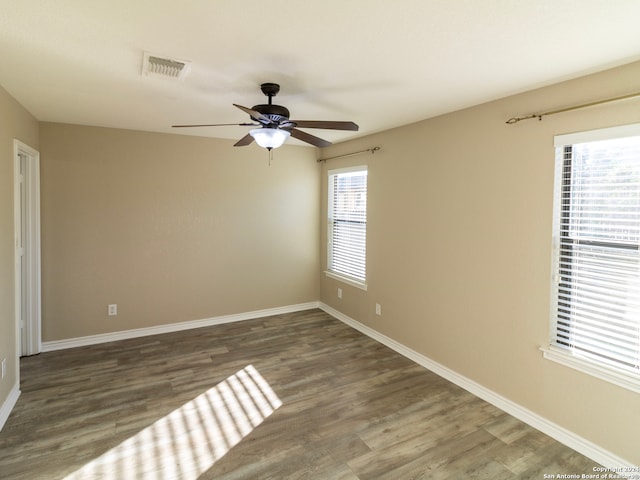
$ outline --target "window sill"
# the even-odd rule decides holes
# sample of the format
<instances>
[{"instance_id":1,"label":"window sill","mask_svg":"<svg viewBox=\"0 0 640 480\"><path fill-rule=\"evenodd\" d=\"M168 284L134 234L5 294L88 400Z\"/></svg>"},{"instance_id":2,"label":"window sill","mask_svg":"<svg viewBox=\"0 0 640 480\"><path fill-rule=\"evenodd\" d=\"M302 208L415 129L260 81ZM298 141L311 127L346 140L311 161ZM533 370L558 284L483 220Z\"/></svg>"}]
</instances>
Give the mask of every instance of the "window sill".
<instances>
[{"instance_id":1,"label":"window sill","mask_svg":"<svg viewBox=\"0 0 640 480\"><path fill-rule=\"evenodd\" d=\"M544 358L574 369L629 390L640 394L640 375L604 365L600 363L581 356L573 355L564 349L550 345L546 347L539 347L543 354Z\"/></svg>"},{"instance_id":2,"label":"window sill","mask_svg":"<svg viewBox=\"0 0 640 480\"><path fill-rule=\"evenodd\" d=\"M367 284L346 276L340 275L330 271L324 271L326 276L342 282L366 291L367 289Z\"/></svg>"}]
</instances>

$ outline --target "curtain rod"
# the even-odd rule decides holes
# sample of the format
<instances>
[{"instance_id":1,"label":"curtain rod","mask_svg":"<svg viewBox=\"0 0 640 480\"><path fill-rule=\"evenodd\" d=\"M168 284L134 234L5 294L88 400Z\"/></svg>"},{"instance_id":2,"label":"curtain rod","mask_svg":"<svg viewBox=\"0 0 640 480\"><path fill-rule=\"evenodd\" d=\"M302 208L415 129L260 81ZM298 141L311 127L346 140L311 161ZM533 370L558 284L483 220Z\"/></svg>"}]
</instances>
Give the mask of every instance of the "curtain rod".
<instances>
[{"instance_id":1,"label":"curtain rod","mask_svg":"<svg viewBox=\"0 0 640 480\"><path fill-rule=\"evenodd\" d=\"M347 157L364 153L369 152L373 154L381 149L379 146L376 146L371 148L355 152L339 155L331 157L318 159L317 162L324 162L328 160Z\"/></svg>"},{"instance_id":2,"label":"curtain rod","mask_svg":"<svg viewBox=\"0 0 640 480\"><path fill-rule=\"evenodd\" d=\"M514 124L521 121L536 118L541 120L543 116L551 115L598 105L632 98L640 96L640 92L630 94L621 96L597 101L550 111L537 114L532 114L522 117L513 117L506 121L507 124Z\"/></svg>"}]
</instances>

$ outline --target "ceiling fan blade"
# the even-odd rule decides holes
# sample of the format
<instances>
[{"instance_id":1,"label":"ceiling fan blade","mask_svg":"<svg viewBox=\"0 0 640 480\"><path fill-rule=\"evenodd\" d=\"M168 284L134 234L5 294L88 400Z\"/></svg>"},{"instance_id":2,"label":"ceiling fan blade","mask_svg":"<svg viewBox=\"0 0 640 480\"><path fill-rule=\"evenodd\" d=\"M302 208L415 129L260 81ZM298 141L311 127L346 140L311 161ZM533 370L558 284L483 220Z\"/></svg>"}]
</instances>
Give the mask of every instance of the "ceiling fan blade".
<instances>
[{"instance_id":1,"label":"ceiling fan blade","mask_svg":"<svg viewBox=\"0 0 640 480\"><path fill-rule=\"evenodd\" d=\"M236 107L248 114L254 119L258 121L263 124L271 124L272 120L268 117L257 111L237 104L232 104Z\"/></svg>"},{"instance_id":2,"label":"ceiling fan blade","mask_svg":"<svg viewBox=\"0 0 640 480\"><path fill-rule=\"evenodd\" d=\"M298 128L315 128L326 129L341 130L358 131L359 127L356 123L349 121L317 121L295 120L290 121L295 123Z\"/></svg>"},{"instance_id":3,"label":"ceiling fan blade","mask_svg":"<svg viewBox=\"0 0 640 480\"><path fill-rule=\"evenodd\" d=\"M250 144L254 141L254 138L249 134L247 134L234 144L234 146L246 146Z\"/></svg>"},{"instance_id":4,"label":"ceiling fan blade","mask_svg":"<svg viewBox=\"0 0 640 480\"><path fill-rule=\"evenodd\" d=\"M305 142L320 148L326 147L332 145L332 143L320 138L294 128L290 130L291 136Z\"/></svg>"},{"instance_id":5,"label":"ceiling fan blade","mask_svg":"<svg viewBox=\"0 0 640 480\"><path fill-rule=\"evenodd\" d=\"M225 124L204 124L182 125L172 125L172 128L199 127L206 127L229 126L260 126L260 124L252 123L227 123Z\"/></svg>"}]
</instances>

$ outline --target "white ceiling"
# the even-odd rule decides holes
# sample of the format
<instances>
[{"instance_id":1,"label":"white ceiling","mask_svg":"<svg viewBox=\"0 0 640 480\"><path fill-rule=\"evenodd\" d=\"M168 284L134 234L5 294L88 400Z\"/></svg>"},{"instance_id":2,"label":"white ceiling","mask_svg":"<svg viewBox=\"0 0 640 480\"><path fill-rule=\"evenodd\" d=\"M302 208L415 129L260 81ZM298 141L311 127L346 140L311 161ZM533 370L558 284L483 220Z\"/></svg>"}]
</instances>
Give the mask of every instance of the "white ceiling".
<instances>
[{"instance_id":1,"label":"white ceiling","mask_svg":"<svg viewBox=\"0 0 640 480\"><path fill-rule=\"evenodd\" d=\"M238 139L247 132L247 126L172 130L172 124L247 122L248 116L231 105L236 103L249 107L267 101L258 88L261 82L281 83L281 92L273 101L290 109L292 118L304 120L352 120L360 125L360 132L309 131L334 142L390 128L640 59L640 0L327 0L321 1L285 0L0 0L0 84L40 121L57 122ZM143 51L194 62L183 82L142 75Z\"/></svg>"}]
</instances>

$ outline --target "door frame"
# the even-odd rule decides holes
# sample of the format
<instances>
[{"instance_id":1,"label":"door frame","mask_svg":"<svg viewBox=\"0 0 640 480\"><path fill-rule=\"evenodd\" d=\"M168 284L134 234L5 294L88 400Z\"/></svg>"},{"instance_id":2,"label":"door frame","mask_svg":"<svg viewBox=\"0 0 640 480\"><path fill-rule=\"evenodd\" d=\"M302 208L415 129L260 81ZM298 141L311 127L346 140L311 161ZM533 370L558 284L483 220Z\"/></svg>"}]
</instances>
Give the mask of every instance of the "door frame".
<instances>
[{"instance_id":1,"label":"door frame","mask_svg":"<svg viewBox=\"0 0 640 480\"><path fill-rule=\"evenodd\" d=\"M14 220L15 270L15 307L17 352L19 356L34 355L41 352L41 258L40 239L40 155L38 151L14 138ZM19 241L23 218L25 219L23 244L25 263L25 270L26 282L22 282L22 273ZM20 184L22 180L25 190L24 213L21 207L21 197ZM22 324L21 313L23 302L23 294L25 302L24 324ZM25 158L25 171L21 176L21 155Z\"/></svg>"}]
</instances>

